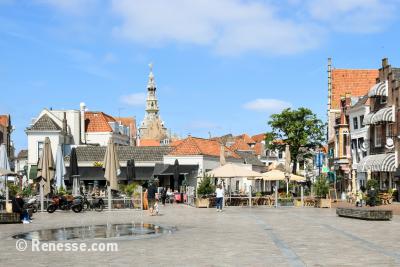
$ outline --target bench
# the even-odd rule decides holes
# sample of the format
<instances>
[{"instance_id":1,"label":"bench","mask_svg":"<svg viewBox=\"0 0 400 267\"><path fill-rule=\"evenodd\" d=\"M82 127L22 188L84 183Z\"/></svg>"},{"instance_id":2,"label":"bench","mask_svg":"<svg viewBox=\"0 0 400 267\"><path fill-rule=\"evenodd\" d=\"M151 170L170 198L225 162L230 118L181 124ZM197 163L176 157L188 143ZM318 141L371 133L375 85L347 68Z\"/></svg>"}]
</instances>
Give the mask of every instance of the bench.
<instances>
[{"instance_id":1,"label":"bench","mask_svg":"<svg viewBox=\"0 0 400 267\"><path fill-rule=\"evenodd\" d=\"M390 220L393 218L393 214L391 210L383 210L367 208L337 208L336 210L336 214L341 217L345 217L350 218L365 220Z\"/></svg>"}]
</instances>

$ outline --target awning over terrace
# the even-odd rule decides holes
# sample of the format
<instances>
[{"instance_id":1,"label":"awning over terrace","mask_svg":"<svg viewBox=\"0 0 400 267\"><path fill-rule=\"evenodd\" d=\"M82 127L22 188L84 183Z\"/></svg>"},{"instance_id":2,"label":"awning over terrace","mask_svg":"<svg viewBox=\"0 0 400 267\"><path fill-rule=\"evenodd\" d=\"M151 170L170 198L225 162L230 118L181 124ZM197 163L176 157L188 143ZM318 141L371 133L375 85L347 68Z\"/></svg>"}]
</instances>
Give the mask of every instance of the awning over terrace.
<instances>
[{"instance_id":1,"label":"awning over terrace","mask_svg":"<svg viewBox=\"0 0 400 267\"><path fill-rule=\"evenodd\" d=\"M371 155L367 156L360 161L357 166L357 172L368 172L368 170L371 170L371 172L395 172L396 170L395 161L395 154L393 153L386 153L388 154L383 154Z\"/></svg>"}]
</instances>

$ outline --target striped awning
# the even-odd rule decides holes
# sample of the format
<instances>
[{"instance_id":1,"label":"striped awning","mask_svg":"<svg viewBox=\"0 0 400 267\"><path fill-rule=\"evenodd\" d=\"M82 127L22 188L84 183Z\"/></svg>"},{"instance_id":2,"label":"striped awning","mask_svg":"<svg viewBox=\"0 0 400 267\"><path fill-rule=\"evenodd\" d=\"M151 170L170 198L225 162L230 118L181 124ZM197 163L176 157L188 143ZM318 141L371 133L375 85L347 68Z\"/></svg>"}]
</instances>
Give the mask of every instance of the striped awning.
<instances>
[{"instance_id":1,"label":"striped awning","mask_svg":"<svg viewBox=\"0 0 400 267\"><path fill-rule=\"evenodd\" d=\"M383 108L376 112L372 118L371 121L372 124L376 124L382 122L395 122L394 117L393 107L389 107L387 108Z\"/></svg>"},{"instance_id":2,"label":"striped awning","mask_svg":"<svg viewBox=\"0 0 400 267\"><path fill-rule=\"evenodd\" d=\"M388 154L384 154L370 155L365 157L358 163L357 168L357 172L366 172L371 169L371 172L395 172L396 168L395 163L395 154L393 153L386 153Z\"/></svg>"},{"instance_id":3,"label":"striped awning","mask_svg":"<svg viewBox=\"0 0 400 267\"><path fill-rule=\"evenodd\" d=\"M372 112L366 115L365 116L363 122L365 125L370 125L372 124L372 120L375 114L376 113Z\"/></svg>"},{"instance_id":4,"label":"striped awning","mask_svg":"<svg viewBox=\"0 0 400 267\"><path fill-rule=\"evenodd\" d=\"M373 86L370 90L368 94L369 97L373 97L386 96L387 98L388 94L388 83L387 81L383 81L383 82L378 83Z\"/></svg>"}]
</instances>

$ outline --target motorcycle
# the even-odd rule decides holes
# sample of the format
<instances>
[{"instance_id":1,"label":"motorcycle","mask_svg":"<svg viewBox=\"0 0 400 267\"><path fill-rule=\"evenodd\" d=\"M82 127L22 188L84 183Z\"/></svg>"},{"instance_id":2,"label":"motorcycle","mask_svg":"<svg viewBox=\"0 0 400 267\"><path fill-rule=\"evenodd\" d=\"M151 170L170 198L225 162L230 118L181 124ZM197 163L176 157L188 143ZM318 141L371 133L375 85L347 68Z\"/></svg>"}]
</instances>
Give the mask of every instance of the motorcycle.
<instances>
[{"instance_id":1,"label":"motorcycle","mask_svg":"<svg viewBox=\"0 0 400 267\"><path fill-rule=\"evenodd\" d=\"M29 199L25 206L25 209L32 209L32 212L35 213L39 210L38 209L37 199L38 198L34 197L30 199Z\"/></svg>"},{"instance_id":2,"label":"motorcycle","mask_svg":"<svg viewBox=\"0 0 400 267\"><path fill-rule=\"evenodd\" d=\"M68 195L66 196L54 196L52 199L52 203L48 206L47 211L48 213L52 213L56 211L57 209L64 210L71 210L77 213L81 212L83 208L82 201L82 200L78 198L74 198L73 196Z\"/></svg>"}]
</instances>

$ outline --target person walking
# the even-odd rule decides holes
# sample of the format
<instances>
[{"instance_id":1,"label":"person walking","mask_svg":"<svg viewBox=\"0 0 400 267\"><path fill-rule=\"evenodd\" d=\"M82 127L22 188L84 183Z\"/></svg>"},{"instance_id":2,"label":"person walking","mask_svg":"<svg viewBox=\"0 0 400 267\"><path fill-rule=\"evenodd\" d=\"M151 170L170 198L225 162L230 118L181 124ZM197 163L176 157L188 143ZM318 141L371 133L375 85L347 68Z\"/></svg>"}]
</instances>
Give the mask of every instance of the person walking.
<instances>
[{"instance_id":1,"label":"person walking","mask_svg":"<svg viewBox=\"0 0 400 267\"><path fill-rule=\"evenodd\" d=\"M162 205L165 206L167 194L167 191L165 187L164 186L161 192L161 195Z\"/></svg>"},{"instance_id":2,"label":"person walking","mask_svg":"<svg viewBox=\"0 0 400 267\"><path fill-rule=\"evenodd\" d=\"M154 214L154 207L156 199L157 188L154 182L152 183L151 183L148 189L148 196L147 194L149 208L150 214L152 217Z\"/></svg>"},{"instance_id":3,"label":"person walking","mask_svg":"<svg viewBox=\"0 0 400 267\"><path fill-rule=\"evenodd\" d=\"M215 194L216 192L216 204L217 212L222 212L223 199L224 195L224 191L221 184L219 184L216 189Z\"/></svg>"}]
</instances>

